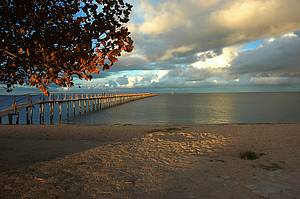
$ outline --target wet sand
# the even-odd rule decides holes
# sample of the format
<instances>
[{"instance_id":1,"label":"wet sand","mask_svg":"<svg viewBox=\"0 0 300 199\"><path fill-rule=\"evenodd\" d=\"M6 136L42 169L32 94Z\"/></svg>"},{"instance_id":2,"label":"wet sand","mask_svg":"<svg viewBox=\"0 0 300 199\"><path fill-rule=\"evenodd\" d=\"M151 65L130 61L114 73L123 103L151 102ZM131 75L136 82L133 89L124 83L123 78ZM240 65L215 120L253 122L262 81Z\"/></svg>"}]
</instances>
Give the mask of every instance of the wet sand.
<instances>
[{"instance_id":1,"label":"wet sand","mask_svg":"<svg viewBox=\"0 0 300 199\"><path fill-rule=\"evenodd\" d=\"M229 125L162 125L150 126L126 125L80 126L67 125L61 126L0 126L0 198L299 198L300 192L300 124L233 124ZM241 159L239 154L250 150L257 154L258 159L252 160Z\"/></svg>"}]
</instances>

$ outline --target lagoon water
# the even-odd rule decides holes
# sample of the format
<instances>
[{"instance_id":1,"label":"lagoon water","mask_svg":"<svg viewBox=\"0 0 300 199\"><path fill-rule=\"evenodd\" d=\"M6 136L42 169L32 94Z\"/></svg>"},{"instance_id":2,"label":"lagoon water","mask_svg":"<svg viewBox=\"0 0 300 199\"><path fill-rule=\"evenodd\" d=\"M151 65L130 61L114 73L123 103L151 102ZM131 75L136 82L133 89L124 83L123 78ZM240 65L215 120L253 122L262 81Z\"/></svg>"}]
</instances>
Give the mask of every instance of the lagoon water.
<instances>
[{"instance_id":1,"label":"lagoon water","mask_svg":"<svg viewBox=\"0 0 300 199\"><path fill-rule=\"evenodd\" d=\"M300 92L293 93L239 93L205 94L162 94L158 96L136 101L101 111L91 113L74 118L65 119L62 123L92 125L103 124L201 124L232 123L300 123Z\"/></svg>"}]
</instances>

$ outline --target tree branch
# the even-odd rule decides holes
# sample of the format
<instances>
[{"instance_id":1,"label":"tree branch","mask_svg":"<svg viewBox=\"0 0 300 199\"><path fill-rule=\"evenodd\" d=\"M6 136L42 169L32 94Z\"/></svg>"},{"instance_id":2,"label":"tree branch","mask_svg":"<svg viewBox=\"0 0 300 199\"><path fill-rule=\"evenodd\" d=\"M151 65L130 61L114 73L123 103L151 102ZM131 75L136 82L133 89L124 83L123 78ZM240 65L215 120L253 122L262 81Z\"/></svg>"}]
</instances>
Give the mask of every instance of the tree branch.
<instances>
[{"instance_id":1,"label":"tree branch","mask_svg":"<svg viewBox=\"0 0 300 199\"><path fill-rule=\"evenodd\" d=\"M6 50L2 49L0 49L0 51L2 51L7 54L15 58L16 58L18 57L14 54Z\"/></svg>"}]
</instances>

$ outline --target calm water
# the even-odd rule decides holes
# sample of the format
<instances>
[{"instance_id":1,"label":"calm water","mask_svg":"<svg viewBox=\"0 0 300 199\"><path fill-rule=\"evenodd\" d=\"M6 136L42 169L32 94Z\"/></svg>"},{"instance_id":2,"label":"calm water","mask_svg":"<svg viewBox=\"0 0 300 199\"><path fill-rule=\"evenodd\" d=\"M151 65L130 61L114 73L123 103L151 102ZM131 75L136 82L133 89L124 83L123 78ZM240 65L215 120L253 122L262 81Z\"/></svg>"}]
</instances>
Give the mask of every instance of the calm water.
<instances>
[{"instance_id":1,"label":"calm water","mask_svg":"<svg viewBox=\"0 0 300 199\"><path fill-rule=\"evenodd\" d=\"M190 124L213 123L300 123L300 93L240 93L238 94L163 94L159 96L145 99L133 102L109 109L98 112L91 113L75 118L64 119L63 123L82 124L94 125L97 124L142 124L169 123L173 124L182 123Z\"/></svg>"},{"instance_id":2,"label":"calm water","mask_svg":"<svg viewBox=\"0 0 300 199\"><path fill-rule=\"evenodd\" d=\"M69 118L66 113L66 107L63 105L63 119L62 123L71 124L98 125L96 124L176 124L181 123L190 124L213 123L300 123L300 92L296 93L249 93L227 94L162 94L158 96L136 101L101 111L88 113L73 117L70 110ZM12 105L12 96L0 96L0 110ZM39 124L38 106L35 106L33 113L34 124ZM49 113L49 107L45 105L45 124L50 124ZM29 96L17 96L17 103L25 103ZM20 113L20 124L26 124L24 108ZM56 105L54 123L58 124L58 108ZM42 96L36 95L32 97L33 101L39 101ZM2 123L8 123L7 117L2 117Z\"/></svg>"}]
</instances>

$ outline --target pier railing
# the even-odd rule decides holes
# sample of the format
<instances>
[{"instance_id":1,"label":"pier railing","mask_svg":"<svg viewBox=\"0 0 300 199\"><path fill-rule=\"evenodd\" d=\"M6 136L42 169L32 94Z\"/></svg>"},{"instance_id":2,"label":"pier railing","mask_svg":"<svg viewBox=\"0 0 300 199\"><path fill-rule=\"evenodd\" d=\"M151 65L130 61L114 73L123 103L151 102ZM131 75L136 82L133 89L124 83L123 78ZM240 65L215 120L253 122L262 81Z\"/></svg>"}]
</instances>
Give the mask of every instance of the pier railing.
<instances>
[{"instance_id":1,"label":"pier railing","mask_svg":"<svg viewBox=\"0 0 300 199\"><path fill-rule=\"evenodd\" d=\"M33 111L38 112L39 120L40 125L45 123L45 118L49 116L48 120L50 124L54 124L54 119L57 118L60 122L62 119L63 111L69 118L69 114L74 116L93 111L97 111L119 105L133 101L149 97L155 96L156 94L145 93L125 94L111 94L103 93L101 94L61 94L51 95L46 98L43 96L38 100L33 100L32 96L28 95L26 101L24 102L17 103L16 96L13 96L12 105L0 111L0 125L2 122L2 118L7 117L8 121L8 124L19 124L20 120L21 112L25 118L25 123L29 124L33 124ZM45 114L45 111L47 107L47 114Z\"/></svg>"}]
</instances>

